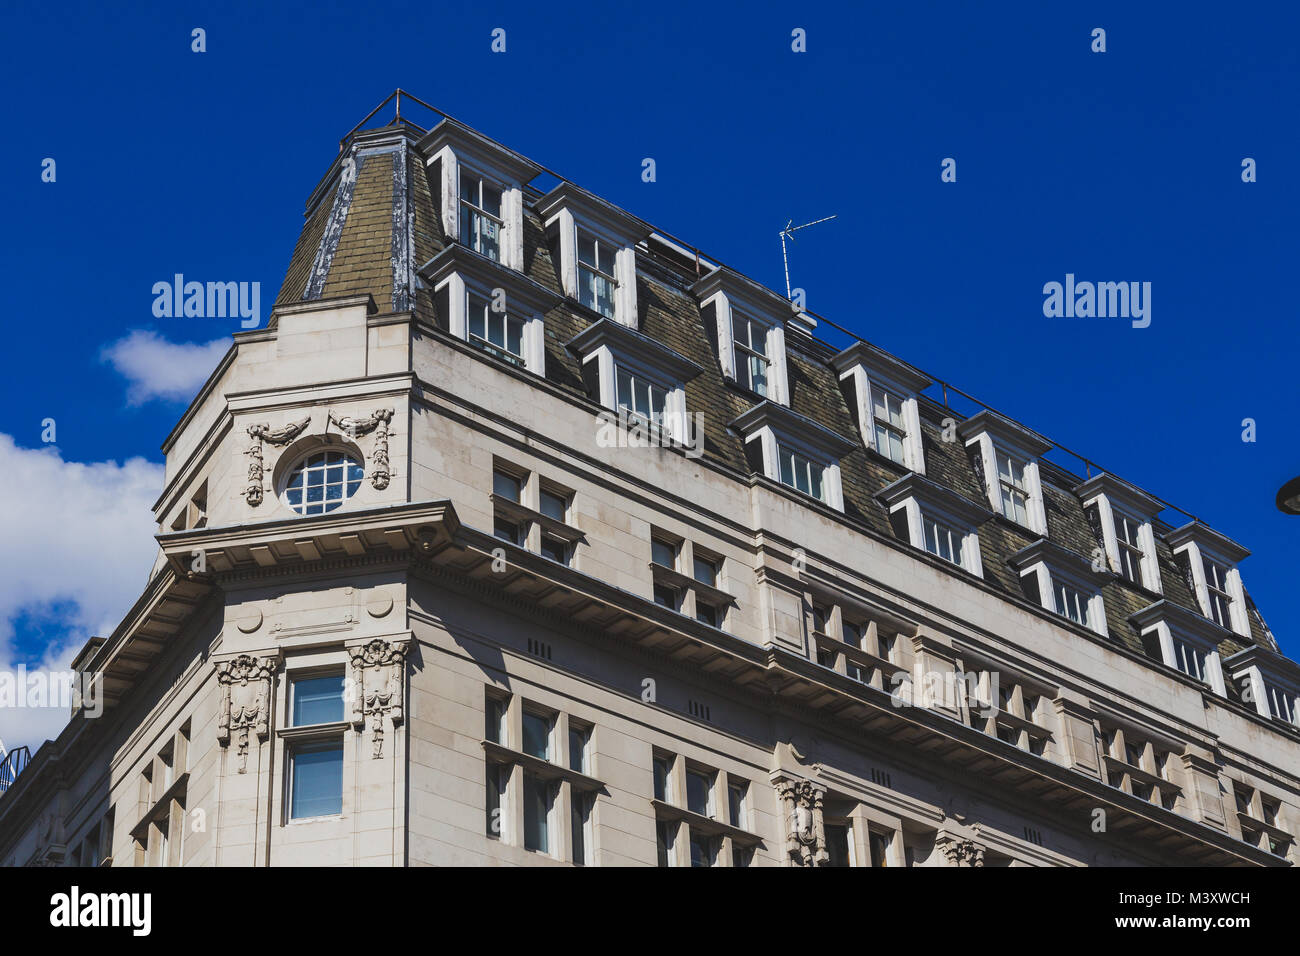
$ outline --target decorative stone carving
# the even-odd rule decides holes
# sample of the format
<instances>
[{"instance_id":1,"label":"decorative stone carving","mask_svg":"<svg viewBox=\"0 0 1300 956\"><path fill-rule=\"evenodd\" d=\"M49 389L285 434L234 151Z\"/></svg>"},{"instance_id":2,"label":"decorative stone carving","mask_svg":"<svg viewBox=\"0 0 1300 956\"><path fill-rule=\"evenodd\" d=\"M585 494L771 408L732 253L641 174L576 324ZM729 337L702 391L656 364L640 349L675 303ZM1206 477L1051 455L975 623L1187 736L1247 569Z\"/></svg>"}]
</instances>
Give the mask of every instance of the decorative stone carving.
<instances>
[{"instance_id":1,"label":"decorative stone carving","mask_svg":"<svg viewBox=\"0 0 1300 956\"><path fill-rule=\"evenodd\" d=\"M826 848L823 813L824 788L805 779L786 778L775 782L783 804L786 838L786 851L792 865L805 867L825 865L830 858Z\"/></svg>"},{"instance_id":2,"label":"decorative stone carving","mask_svg":"<svg viewBox=\"0 0 1300 956\"><path fill-rule=\"evenodd\" d=\"M376 639L364 645L349 648L352 672L351 695L353 725L360 732L369 719L373 742L373 759L383 757L384 717L389 717L395 727L401 724L403 717L403 694L407 645L403 642L392 642Z\"/></svg>"},{"instance_id":3,"label":"decorative stone carving","mask_svg":"<svg viewBox=\"0 0 1300 956\"><path fill-rule=\"evenodd\" d=\"M977 842L967 839L948 836L946 839L941 839L940 845L949 866L966 868L973 867L983 867L986 848Z\"/></svg>"},{"instance_id":4,"label":"decorative stone carving","mask_svg":"<svg viewBox=\"0 0 1300 956\"><path fill-rule=\"evenodd\" d=\"M269 707L272 677L278 662L273 658L259 658L248 655L240 655L234 659L216 664L218 680L222 688L222 699L219 712L217 739L222 746L228 746L233 732L238 735L237 752L241 762L238 773L246 773L250 729L262 742L269 736Z\"/></svg>"},{"instance_id":5,"label":"decorative stone carving","mask_svg":"<svg viewBox=\"0 0 1300 956\"><path fill-rule=\"evenodd\" d=\"M389 428L395 409L376 409L368 418L337 417L330 411L329 421L354 440L370 433L375 432L374 445L370 458L372 486L377 490L384 490L389 484L391 479L388 449Z\"/></svg>"},{"instance_id":6,"label":"decorative stone carving","mask_svg":"<svg viewBox=\"0 0 1300 956\"><path fill-rule=\"evenodd\" d=\"M248 485L243 494L250 506L256 507L262 503L264 470L262 443L266 442L276 446L282 446L293 440L307 428L311 420L310 415L303 419L274 430L267 424L253 424L246 429L253 442L245 453L250 459L248 474Z\"/></svg>"}]
</instances>

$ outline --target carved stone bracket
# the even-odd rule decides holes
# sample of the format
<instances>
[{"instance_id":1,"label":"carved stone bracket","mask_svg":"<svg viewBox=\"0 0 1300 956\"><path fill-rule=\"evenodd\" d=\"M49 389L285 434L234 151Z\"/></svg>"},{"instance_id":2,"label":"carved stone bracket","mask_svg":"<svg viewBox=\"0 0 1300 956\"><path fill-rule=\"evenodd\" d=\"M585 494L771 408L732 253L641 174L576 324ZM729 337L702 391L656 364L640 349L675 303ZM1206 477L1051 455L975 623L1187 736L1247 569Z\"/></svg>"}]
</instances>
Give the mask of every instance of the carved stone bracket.
<instances>
[{"instance_id":1,"label":"carved stone bracket","mask_svg":"<svg viewBox=\"0 0 1300 956\"><path fill-rule=\"evenodd\" d=\"M268 424L255 424L248 427L247 431L252 443L245 453L250 459L248 474L248 485L245 490L244 495L249 505L255 507L263 501L263 489L264 469L262 443L266 442L276 446L283 446L305 431L311 420L310 415L300 421L272 430Z\"/></svg>"},{"instance_id":2,"label":"carved stone bracket","mask_svg":"<svg viewBox=\"0 0 1300 956\"><path fill-rule=\"evenodd\" d=\"M348 648L351 661L351 679L350 695L353 725L359 732L369 720L373 742L373 758L378 759L383 756L384 717L387 716L395 727L401 724L403 717L403 693L408 642L376 639L366 644Z\"/></svg>"},{"instance_id":3,"label":"carved stone bracket","mask_svg":"<svg viewBox=\"0 0 1300 956\"><path fill-rule=\"evenodd\" d=\"M260 658L249 655L240 655L232 659L216 664L218 680L222 688L222 697L218 719L217 740L223 747L228 746L233 734L237 736L237 752L240 759L239 773L246 773L250 730L263 742L269 735L271 681L278 664L277 658Z\"/></svg>"},{"instance_id":4,"label":"carved stone bracket","mask_svg":"<svg viewBox=\"0 0 1300 956\"><path fill-rule=\"evenodd\" d=\"M792 865L804 867L825 865L829 859L825 839L823 808L825 788L806 779L786 777L773 781L782 801L786 838L786 852Z\"/></svg>"},{"instance_id":5,"label":"carved stone bracket","mask_svg":"<svg viewBox=\"0 0 1300 956\"><path fill-rule=\"evenodd\" d=\"M941 835L938 842L941 849L949 866L965 868L974 867L983 867L986 848L981 844L969 839L948 835Z\"/></svg>"}]
</instances>

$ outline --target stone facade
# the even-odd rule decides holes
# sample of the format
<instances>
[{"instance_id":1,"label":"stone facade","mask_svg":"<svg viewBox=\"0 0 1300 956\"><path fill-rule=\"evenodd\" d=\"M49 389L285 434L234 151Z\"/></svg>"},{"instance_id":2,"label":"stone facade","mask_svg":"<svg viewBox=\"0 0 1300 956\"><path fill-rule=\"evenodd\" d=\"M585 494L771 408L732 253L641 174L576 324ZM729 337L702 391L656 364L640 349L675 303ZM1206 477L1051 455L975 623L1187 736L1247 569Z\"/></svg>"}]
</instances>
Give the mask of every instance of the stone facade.
<instances>
[{"instance_id":1,"label":"stone facade","mask_svg":"<svg viewBox=\"0 0 1300 956\"><path fill-rule=\"evenodd\" d=\"M1060 563L1108 554L1078 475L1037 459L1039 528L993 513L977 440L952 434L959 415L927 396L912 396L908 469L877 449L837 369L841 356L812 335L813 320L789 311L766 333L774 385L763 395L737 383L736 345L719 342L718 318L779 300L726 275L702 286L713 267L596 198L536 194L529 161L449 121L426 134L401 125L355 135L310 201L302 237L268 328L243 333L166 441L166 485L156 510L161 554L146 592L83 666L104 688L104 717L75 716L0 799L0 863L150 865L720 865L813 866L1290 865L1300 816L1300 733L1241 688L1290 687L1298 668L1281 656L1243 589L1233 626L1182 622L1211 616L1160 520L1150 524L1160 591L1126 581L1108 559L1094 580L1097 615L1086 625L1053 612L1033 583L1035 555ZM635 368L674 367L699 446L637 447L610 441L597 356L579 354L576 335L604 320L628 327L607 336ZM503 265L467 258L448 234L450 165L524 180L502 194ZM568 203L612 249L620 290L604 314L569 288ZM784 483L746 417L765 401L782 406L751 415L758 429L800 427L808 452L835 456L820 477L838 492L814 497ZM519 353L474 339L473 289L478 278L537 309ZM909 495L964 516L979 563L959 567L908 538ZM356 466L339 507L304 514L291 493L301 469ZM1200 662L1224 675L1223 689L1172 666L1162 652L1165 621L1208 643ZM313 678L338 678L342 704L327 720L308 719L294 688ZM323 753L340 776L297 788ZM325 788L325 812L299 812ZM925 482L893 486L923 466Z\"/></svg>"}]
</instances>

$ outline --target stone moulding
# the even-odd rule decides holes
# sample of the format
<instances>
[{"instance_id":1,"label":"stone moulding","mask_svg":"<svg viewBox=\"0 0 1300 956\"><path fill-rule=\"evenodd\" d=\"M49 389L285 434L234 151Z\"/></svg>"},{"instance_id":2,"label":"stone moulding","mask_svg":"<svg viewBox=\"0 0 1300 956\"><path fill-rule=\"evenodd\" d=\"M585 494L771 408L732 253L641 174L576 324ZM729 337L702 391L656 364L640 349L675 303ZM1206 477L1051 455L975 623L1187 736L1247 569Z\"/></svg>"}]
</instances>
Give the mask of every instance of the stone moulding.
<instances>
[{"instance_id":1,"label":"stone moulding","mask_svg":"<svg viewBox=\"0 0 1300 956\"><path fill-rule=\"evenodd\" d=\"M351 665L351 677L348 694L351 705L351 720L356 730L361 733L368 721L372 732L373 758L378 760L383 757L384 718L388 717L395 728L402 723L406 657L410 644L408 638L390 641L375 638L362 645L355 645L348 648Z\"/></svg>"},{"instance_id":2,"label":"stone moulding","mask_svg":"<svg viewBox=\"0 0 1300 956\"><path fill-rule=\"evenodd\" d=\"M279 664L278 657L256 657L245 653L215 665L222 695L218 717L217 738L221 746L228 747L233 735L237 738L237 753L240 758L239 774L246 773L250 731L255 733L260 743L269 737L270 702L273 676Z\"/></svg>"}]
</instances>

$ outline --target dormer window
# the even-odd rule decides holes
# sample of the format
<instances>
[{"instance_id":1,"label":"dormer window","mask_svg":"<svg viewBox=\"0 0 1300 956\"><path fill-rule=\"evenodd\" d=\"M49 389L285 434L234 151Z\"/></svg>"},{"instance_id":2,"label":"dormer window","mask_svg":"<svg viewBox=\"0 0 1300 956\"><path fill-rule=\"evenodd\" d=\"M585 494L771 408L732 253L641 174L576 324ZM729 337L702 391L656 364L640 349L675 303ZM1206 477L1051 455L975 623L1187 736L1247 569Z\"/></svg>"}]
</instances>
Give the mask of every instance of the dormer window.
<instances>
[{"instance_id":1,"label":"dormer window","mask_svg":"<svg viewBox=\"0 0 1300 956\"><path fill-rule=\"evenodd\" d=\"M850 408L858 422L864 446L898 465L920 474L925 474L918 396L931 382L913 367L865 342L857 342L831 359L831 364L838 372L841 385Z\"/></svg>"},{"instance_id":2,"label":"dormer window","mask_svg":"<svg viewBox=\"0 0 1300 956\"><path fill-rule=\"evenodd\" d=\"M903 400L880 387L872 387L871 392L872 421L874 444L879 453L901 465L905 465L905 443L907 436L907 430L903 416Z\"/></svg>"},{"instance_id":3,"label":"dormer window","mask_svg":"<svg viewBox=\"0 0 1300 956\"><path fill-rule=\"evenodd\" d=\"M767 355L769 329L740 313L732 312L733 341L736 357L736 382L763 397L768 397L771 361Z\"/></svg>"},{"instance_id":4,"label":"dormer window","mask_svg":"<svg viewBox=\"0 0 1300 956\"><path fill-rule=\"evenodd\" d=\"M855 448L855 444L805 417L771 401L762 401L731 422L730 427L742 436L751 468L770 479L838 510L844 510L839 460Z\"/></svg>"},{"instance_id":5,"label":"dormer window","mask_svg":"<svg viewBox=\"0 0 1300 956\"><path fill-rule=\"evenodd\" d=\"M1087 518L1111 568L1130 583L1159 594L1161 588L1152 523L1154 518L1164 507L1162 503L1134 486L1111 475L1103 473L1092 477L1075 488Z\"/></svg>"},{"instance_id":6,"label":"dormer window","mask_svg":"<svg viewBox=\"0 0 1300 956\"><path fill-rule=\"evenodd\" d=\"M570 183L562 183L537 202L537 209L545 224L548 239L555 253L560 281L566 295L601 316L633 329L638 326L635 246L653 231L648 224Z\"/></svg>"},{"instance_id":7,"label":"dormer window","mask_svg":"<svg viewBox=\"0 0 1300 956\"><path fill-rule=\"evenodd\" d=\"M1030 492L1025 476L1026 462L1010 453L998 449L996 453L998 487L996 491L1001 505L1001 513L1010 520L1027 527L1030 525L1029 512Z\"/></svg>"},{"instance_id":8,"label":"dormer window","mask_svg":"<svg viewBox=\"0 0 1300 956\"><path fill-rule=\"evenodd\" d=\"M779 478L780 482L803 493L824 501L823 476L828 466L822 461L813 459L786 445L778 444Z\"/></svg>"},{"instance_id":9,"label":"dormer window","mask_svg":"<svg viewBox=\"0 0 1300 956\"><path fill-rule=\"evenodd\" d=\"M540 375L545 373L544 313L560 302L559 297L536 282L460 245L450 245L420 269L420 275L433 289L438 318L450 334L502 361Z\"/></svg>"},{"instance_id":10,"label":"dormer window","mask_svg":"<svg viewBox=\"0 0 1300 956\"><path fill-rule=\"evenodd\" d=\"M725 267L719 267L691 287L700 303L706 329L716 346L724 376L740 387L758 396L783 405L789 405L788 375L785 342L785 323L794 316L793 305L783 297Z\"/></svg>"},{"instance_id":11,"label":"dormer window","mask_svg":"<svg viewBox=\"0 0 1300 956\"><path fill-rule=\"evenodd\" d=\"M578 235L578 282L580 303L607 318L615 318L615 290L618 284L614 274L615 268L615 252L612 247L579 230Z\"/></svg>"},{"instance_id":12,"label":"dormer window","mask_svg":"<svg viewBox=\"0 0 1300 956\"><path fill-rule=\"evenodd\" d=\"M1204 616L1218 625L1244 637L1250 637L1244 590L1236 563L1250 554L1247 550L1223 535L1198 522L1192 522L1169 533L1167 538L1186 575Z\"/></svg>"},{"instance_id":13,"label":"dormer window","mask_svg":"<svg viewBox=\"0 0 1300 956\"><path fill-rule=\"evenodd\" d=\"M896 535L914 546L922 549L977 576L983 576L977 528L991 513L985 508L969 501L947 488L916 474L908 474L888 486L876 496L889 511L890 521Z\"/></svg>"},{"instance_id":14,"label":"dormer window","mask_svg":"<svg viewBox=\"0 0 1300 956\"><path fill-rule=\"evenodd\" d=\"M679 445L691 445L695 439L686 407L685 383L702 372L702 368L668 347L611 319L601 319L576 336L566 345L581 361L583 378L591 394L606 408L619 413L619 417L643 423Z\"/></svg>"},{"instance_id":15,"label":"dormer window","mask_svg":"<svg viewBox=\"0 0 1300 956\"><path fill-rule=\"evenodd\" d=\"M1028 429L988 410L983 410L965 421L957 430L974 456L975 463L983 478L990 503L995 512L1041 536L1048 533L1038 457L1052 447L1050 442Z\"/></svg>"},{"instance_id":16,"label":"dormer window","mask_svg":"<svg viewBox=\"0 0 1300 956\"><path fill-rule=\"evenodd\" d=\"M493 309L491 300L467 288L465 293L467 300L467 329L470 342L498 355L516 364L525 365L523 342L525 325L524 320L503 310L499 311Z\"/></svg>"},{"instance_id":17,"label":"dormer window","mask_svg":"<svg viewBox=\"0 0 1300 956\"><path fill-rule=\"evenodd\" d=\"M1243 702L1257 711L1262 718L1277 720L1295 727L1300 716L1300 665L1270 648L1253 645L1234 654L1223 662L1223 668L1240 691Z\"/></svg>"},{"instance_id":18,"label":"dormer window","mask_svg":"<svg viewBox=\"0 0 1300 956\"><path fill-rule=\"evenodd\" d=\"M540 167L513 151L452 120L444 119L420 141L419 148L427 156L430 184L435 192L444 235L492 261L517 271L523 270L523 186L542 172Z\"/></svg>"},{"instance_id":19,"label":"dormer window","mask_svg":"<svg viewBox=\"0 0 1300 956\"><path fill-rule=\"evenodd\" d=\"M618 408L657 427L663 427L668 401L669 388L651 380L638 371L619 365L616 369L616 396Z\"/></svg>"},{"instance_id":20,"label":"dormer window","mask_svg":"<svg viewBox=\"0 0 1300 956\"><path fill-rule=\"evenodd\" d=\"M1219 651L1219 643L1228 635L1220 628L1191 611L1162 599L1132 615L1132 620L1149 649L1158 651L1163 663L1210 687L1217 695L1226 696L1226 689Z\"/></svg>"},{"instance_id":21,"label":"dormer window","mask_svg":"<svg viewBox=\"0 0 1300 956\"><path fill-rule=\"evenodd\" d=\"M460 176L460 242L495 261L501 261L500 243L504 227L502 212L503 187L467 169L462 169Z\"/></svg>"},{"instance_id":22,"label":"dormer window","mask_svg":"<svg viewBox=\"0 0 1300 956\"><path fill-rule=\"evenodd\" d=\"M1122 512L1115 511L1113 525L1116 538L1117 554L1120 574L1131 583L1142 584L1142 565L1145 559L1145 547L1141 539L1141 523Z\"/></svg>"},{"instance_id":23,"label":"dormer window","mask_svg":"<svg viewBox=\"0 0 1300 956\"><path fill-rule=\"evenodd\" d=\"M1208 616L1222 627L1231 629L1233 597L1229 590L1229 569L1224 565L1208 557L1203 556L1202 561L1208 599Z\"/></svg>"},{"instance_id":24,"label":"dormer window","mask_svg":"<svg viewBox=\"0 0 1300 956\"><path fill-rule=\"evenodd\" d=\"M1042 538L1012 555L1007 561L1018 571L1027 596L1045 609L1104 636L1108 633L1101 587L1112 575L1107 572L1096 572L1086 558Z\"/></svg>"}]
</instances>

